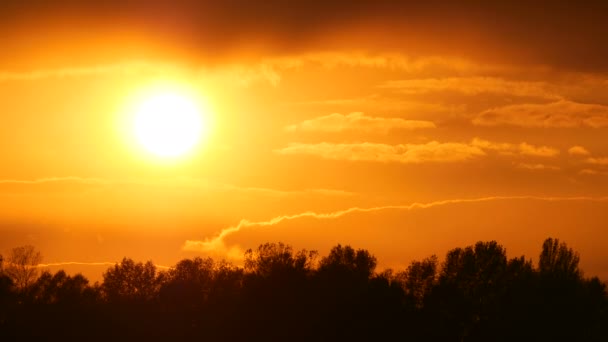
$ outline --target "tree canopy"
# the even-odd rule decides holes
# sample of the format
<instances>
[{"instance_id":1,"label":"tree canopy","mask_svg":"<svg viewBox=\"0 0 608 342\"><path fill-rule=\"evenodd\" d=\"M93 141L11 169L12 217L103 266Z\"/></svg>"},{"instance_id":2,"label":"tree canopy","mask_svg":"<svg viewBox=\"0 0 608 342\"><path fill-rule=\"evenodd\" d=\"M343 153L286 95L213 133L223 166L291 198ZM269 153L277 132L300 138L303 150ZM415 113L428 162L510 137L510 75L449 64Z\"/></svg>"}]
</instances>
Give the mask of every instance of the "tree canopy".
<instances>
[{"instance_id":1,"label":"tree canopy","mask_svg":"<svg viewBox=\"0 0 608 342\"><path fill-rule=\"evenodd\" d=\"M152 261L138 262L126 257L103 272L103 282L92 284L80 274L70 275L63 271L32 273L42 257L31 245L13 249L0 272L0 340L36 338L141 339L162 340L180 338L216 340L385 340L390 339L460 341L566 340L587 341L608 341L608 296L605 283L596 277L585 278L579 267L579 255L563 242L550 238L543 242L537 264L523 256L508 258L506 249L496 241L478 242L473 245L451 249L442 261L436 256L413 261L404 269L376 271L377 258L367 250L339 244L318 260L317 251L297 250L283 243L266 243L244 253L244 268L225 261L199 257L181 260L168 270L159 270Z\"/></svg>"}]
</instances>

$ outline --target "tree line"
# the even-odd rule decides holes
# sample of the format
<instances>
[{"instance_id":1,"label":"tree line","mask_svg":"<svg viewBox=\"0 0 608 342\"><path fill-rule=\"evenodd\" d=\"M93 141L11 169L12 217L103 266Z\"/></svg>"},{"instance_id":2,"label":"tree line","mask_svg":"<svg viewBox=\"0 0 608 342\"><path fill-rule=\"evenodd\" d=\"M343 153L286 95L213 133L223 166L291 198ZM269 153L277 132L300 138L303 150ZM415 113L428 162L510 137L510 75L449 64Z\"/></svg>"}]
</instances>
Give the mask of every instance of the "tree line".
<instances>
[{"instance_id":1,"label":"tree line","mask_svg":"<svg viewBox=\"0 0 608 342\"><path fill-rule=\"evenodd\" d=\"M377 271L377 258L367 250L338 245L321 258L316 251L296 250L284 243L267 243L245 253L243 268L228 262L199 257L181 260L167 271L161 271L150 261L143 263L126 258L103 272L103 281L92 284L81 274L69 275L63 271L38 273L36 266L42 258L31 245L13 249L4 261L0 256L0 340L9 340L36 337L49 339L82 337L92 341L110 338L162 340L180 338L197 338L209 340L369 340L394 339L418 341L474 341L553 340L608 341L608 297L605 284L596 277L585 277L579 267L579 254L557 239L549 238L543 243L537 264L524 256L508 259L504 247L493 240L450 250L442 262L434 255L422 260L413 261L406 269Z\"/></svg>"}]
</instances>

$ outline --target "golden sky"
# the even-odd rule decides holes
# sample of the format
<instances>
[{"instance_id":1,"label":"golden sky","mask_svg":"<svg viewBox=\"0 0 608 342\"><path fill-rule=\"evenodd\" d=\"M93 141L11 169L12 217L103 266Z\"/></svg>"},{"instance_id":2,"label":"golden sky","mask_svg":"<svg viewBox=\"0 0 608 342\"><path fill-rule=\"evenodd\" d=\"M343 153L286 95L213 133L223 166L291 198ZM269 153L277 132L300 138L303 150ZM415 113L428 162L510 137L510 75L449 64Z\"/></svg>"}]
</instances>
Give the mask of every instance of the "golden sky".
<instances>
[{"instance_id":1,"label":"golden sky","mask_svg":"<svg viewBox=\"0 0 608 342\"><path fill-rule=\"evenodd\" d=\"M0 253L22 244L32 244L42 252L45 261L96 279L105 267L86 264L118 261L124 256L168 266L185 257L208 255L239 261L243 251L268 241L283 241L297 248L317 249L323 254L338 242L368 249L378 257L382 267L403 267L411 261L483 240L498 240L512 257L523 254L536 260L544 238L558 237L580 252L585 272L608 279L608 24L607 2L563 5L551 1L472 4L430 1L420 4L392 1L100 1L6 1L0 5L0 116ZM192 151L176 159L151 156L138 145L130 123L139 102L160 88L183 92L203 105L207 135Z\"/></svg>"}]
</instances>

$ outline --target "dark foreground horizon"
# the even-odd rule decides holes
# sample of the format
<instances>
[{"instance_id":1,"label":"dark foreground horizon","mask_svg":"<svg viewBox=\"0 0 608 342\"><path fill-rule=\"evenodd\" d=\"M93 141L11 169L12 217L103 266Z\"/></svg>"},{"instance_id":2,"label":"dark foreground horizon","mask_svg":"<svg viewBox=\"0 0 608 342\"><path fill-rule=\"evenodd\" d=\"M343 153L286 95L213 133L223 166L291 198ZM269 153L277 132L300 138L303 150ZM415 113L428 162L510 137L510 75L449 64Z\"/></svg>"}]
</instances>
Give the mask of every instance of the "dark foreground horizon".
<instances>
[{"instance_id":1,"label":"dark foreground horizon","mask_svg":"<svg viewBox=\"0 0 608 342\"><path fill-rule=\"evenodd\" d=\"M233 340L303 340L382 340L393 339L419 341L547 341L551 340L592 341L608 341L608 297L605 283L596 277L585 277L579 267L579 254L557 239L549 238L544 242L537 264L524 256L508 259L505 248L495 241L479 242L474 245L450 250L442 263L435 255L413 262L405 269L376 271L377 259L366 250L337 244L326 257L319 258L317 251L297 250L283 243L267 243L245 253L245 264L243 268L209 258L183 259L167 271L161 271L150 261L144 263L125 258L104 272L102 282L91 285L80 273L72 276L62 272L37 274L36 267L41 255L31 246L16 247L3 261L0 276L0 338L5 341L38 338L53 340L80 338L88 340L159 340L195 338L214 341Z\"/></svg>"}]
</instances>

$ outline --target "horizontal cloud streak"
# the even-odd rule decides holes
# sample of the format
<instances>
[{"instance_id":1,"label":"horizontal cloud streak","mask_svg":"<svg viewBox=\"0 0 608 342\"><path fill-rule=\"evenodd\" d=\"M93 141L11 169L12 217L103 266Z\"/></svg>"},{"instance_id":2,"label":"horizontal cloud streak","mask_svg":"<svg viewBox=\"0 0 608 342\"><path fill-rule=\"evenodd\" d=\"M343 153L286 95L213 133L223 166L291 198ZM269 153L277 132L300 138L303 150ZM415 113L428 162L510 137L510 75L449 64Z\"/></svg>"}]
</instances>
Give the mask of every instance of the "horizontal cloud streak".
<instances>
[{"instance_id":1,"label":"horizontal cloud streak","mask_svg":"<svg viewBox=\"0 0 608 342\"><path fill-rule=\"evenodd\" d=\"M579 174L584 175L600 175L604 176L608 175L608 171L604 171L592 169L584 169L580 171Z\"/></svg>"},{"instance_id":2,"label":"horizontal cloud streak","mask_svg":"<svg viewBox=\"0 0 608 342\"><path fill-rule=\"evenodd\" d=\"M114 64L83 67L74 67L50 69L43 69L21 72L0 71L0 82L19 81L27 81L54 78L85 77L88 76L93 76L107 74L121 74L126 75L140 73L150 73L176 71L177 67L165 64L158 64L139 62L133 62L131 63Z\"/></svg>"},{"instance_id":3,"label":"horizontal cloud streak","mask_svg":"<svg viewBox=\"0 0 608 342\"><path fill-rule=\"evenodd\" d=\"M414 79L390 81L380 86L382 88L393 89L406 94L424 94L434 92L448 91L461 93L467 95L476 95L486 93L504 94L513 96L528 97L535 97L551 99L561 99L561 97L549 89L548 83L540 82L518 81L512 81L494 77L453 77L449 78L436 78Z\"/></svg>"},{"instance_id":4,"label":"horizontal cloud streak","mask_svg":"<svg viewBox=\"0 0 608 342\"><path fill-rule=\"evenodd\" d=\"M554 201L582 201L603 202L608 201L608 197L589 197L585 196L569 197L518 196L492 196L486 197L467 199L455 199L445 200L423 203L417 202L406 205L393 205L373 207L366 208L354 207L338 211L326 213L318 213L310 211L291 215L285 215L277 216L266 221L256 221L254 222L243 219L236 226L232 226L221 230L219 234L214 237L203 240L186 240L182 249L187 251L208 252L221 252L234 254L234 248L229 249L224 243L224 239L228 236L246 228L260 228L277 225L285 221L289 221L304 218L310 218L322 220L327 219L335 219L355 213L365 213L389 210L407 210L426 209L441 206L459 204L477 203L494 201L513 200Z\"/></svg>"},{"instance_id":5,"label":"horizontal cloud streak","mask_svg":"<svg viewBox=\"0 0 608 342\"><path fill-rule=\"evenodd\" d=\"M335 113L328 115L306 120L298 124L287 126L285 130L291 132L301 131L306 132L339 132L348 131L371 132L385 133L394 129L412 129L435 128L435 124L431 121L413 120L407 120L400 118L387 118L367 116L363 113L359 112L354 112L346 115Z\"/></svg>"},{"instance_id":6,"label":"horizontal cloud streak","mask_svg":"<svg viewBox=\"0 0 608 342\"><path fill-rule=\"evenodd\" d=\"M491 141L476 138L470 143L474 146L476 146L485 150L490 150L499 152L499 153L508 155L519 154L524 156L543 157L553 157L559 155L559 150L555 148L544 146L536 146L523 142L518 144L502 143L491 142Z\"/></svg>"},{"instance_id":7,"label":"horizontal cloud streak","mask_svg":"<svg viewBox=\"0 0 608 342\"><path fill-rule=\"evenodd\" d=\"M541 170L560 170L560 167L552 165L548 165L539 163L534 164L524 163L519 163L518 165L517 163L517 168L528 170L536 170L534 171Z\"/></svg>"},{"instance_id":8,"label":"horizontal cloud streak","mask_svg":"<svg viewBox=\"0 0 608 342\"><path fill-rule=\"evenodd\" d=\"M590 152L585 148L581 146L573 146L567 150L570 155L586 156L590 156Z\"/></svg>"},{"instance_id":9,"label":"horizontal cloud streak","mask_svg":"<svg viewBox=\"0 0 608 342\"><path fill-rule=\"evenodd\" d=\"M360 143L329 143L325 142L313 144L299 143L292 143L282 149L278 149L274 152L283 155L311 155L331 160L389 162L397 162L405 164L413 164L433 162L459 162L486 155L486 151L495 151L501 154L540 157L553 157L561 153L557 149L545 146L535 146L524 142L519 144L497 143L476 138L470 143L464 143L454 142L442 143L435 141L422 144L406 144L392 145L366 142Z\"/></svg>"},{"instance_id":10,"label":"horizontal cloud streak","mask_svg":"<svg viewBox=\"0 0 608 342\"><path fill-rule=\"evenodd\" d=\"M377 94L371 94L366 96L347 98L334 98L292 102L288 102L289 105L300 106L323 106L324 109L328 106L343 108L347 110L351 108L364 108L371 111L401 112L406 113L411 113L425 117L432 116L438 116L441 118L448 116L457 115L461 116L466 111L466 107L461 104L445 104L430 102L422 102L404 99L400 97L388 96Z\"/></svg>"},{"instance_id":11,"label":"horizontal cloud streak","mask_svg":"<svg viewBox=\"0 0 608 342\"><path fill-rule=\"evenodd\" d=\"M307 155L314 155L326 159L337 160L360 161L389 162L397 162L406 164L430 162L454 162L467 160L476 157L485 155L484 151L477 147L462 143L441 143L436 141L432 141L425 144L409 144L391 145L365 142L361 143L346 144L322 143L314 144L292 143L287 147L281 149L275 150L276 153L284 155L302 154Z\"/></svg>"},{"instance_id":12,"label":"horizontal cloud streak","mask_svg":"<svg viewBox=\"0 0 608 342\"><path fill-rule=\"evenodd\" d=\"M608 157L590 157L585 160L587 163L597 165L604 166L608 166Z\"/></svg>"},{"instance_id":13,"label":"horizontal cloud streak","mask_svg":"<svg viewBox=\"0 0 608 342\"><path fill-rule=\"evenodd\" d=\"M76 183L89 184L111 184L114 182L98 178L88 178L69 176L64 177L54 177L38 178L30 180L6 179L0 179L0 184L18 184L33 185L37 184L58 183L72 182Z\"/></svg>"},{"instance_id":14,"label":"horizontal cloud streak","mask_svg":"<svg viewBox=\"0 0 608 342\"><path fill-rule=\"evenodd\" d=\"M354 196L355 193L337 189L328 189L318 188L298 190L285 190L256 187L244 187L230 184L218 183L212 181L201 179L183 177L177 178L144 180L140 179L108 179L68 176L64 177L50 177L27 180L11 179L0 179L0 192L5 191L34 190L51 190L66 191L66 189L85 189L91 187L122 187L126 186L145 187L156 187L176 189L182 188L218 192L241 192L260 195L262 196L277 197L314 195L323 196Z\"/></svg>"},{"instance_id":15,"label":"horizontal cloud streak","mask_svg":"<svg viewBox=\"0 0 608 342\"><path fill-rule=\"evenodd\" d=\"M593 104L586 104L569 101L564 100L546 104L521 104L502 107L487 110L481 113L472 120L473 124L483 126L497 126L504 125L524 127L551 128L565 128L584 127L597 128L608 127L608 106Z\"/></svg>"},{"instance_id":16,"label":"horizontal cloud streak","mask_svg":"<svg viewBox=\"0 0 608 342\"><path fill-rule=\"evenodd\" d=\"M536 65L540 64L606 70L608 51L602 39L608 35L606 8L604 2L590 2L581 7L546 1L529 2L522 6L497 2L416 2L387 0L365 1L304 1L292 2L269 0L261 3L243 0L221 1L123 1L107 0L103 2L56 0L51 7L46 1L27 1L5 0L0 17L0 29L6 49L6 60L16 59L21 51L67 55L58 43L64 35L72 38L66 45L79 47L65 60L86 56L92 58L97 54L108 57L108 50L120 58L130 54L143 54L128 46L135 38L150 37L182 52L202 58L215 59L249 48L262 54L286 54L312 50L321 51L334 46L344 49L364 49L414 51L423 55L454 55ZM116 37L126 33L133 39L122 41ZM113 42L104 50L98 42ZM87 22L87 30L82 30L82 22Z\"/></svg>"},{"instance_id":17,"label":"horizontal cloud streak","mask_svg":"<svg viewBox=\"0 0 608 342\"><path fill-rule=\"evenodd\" d=\"M519 144L503 143L498 143L476 138L472 141L471 145L487 150L498 151L500 154L513 155L517 154L525 156L542 157L553 157L559 155L559 150L557 149L545 146L536 146L523 142Z\"/></svg>"}]
</instances>

